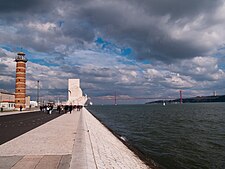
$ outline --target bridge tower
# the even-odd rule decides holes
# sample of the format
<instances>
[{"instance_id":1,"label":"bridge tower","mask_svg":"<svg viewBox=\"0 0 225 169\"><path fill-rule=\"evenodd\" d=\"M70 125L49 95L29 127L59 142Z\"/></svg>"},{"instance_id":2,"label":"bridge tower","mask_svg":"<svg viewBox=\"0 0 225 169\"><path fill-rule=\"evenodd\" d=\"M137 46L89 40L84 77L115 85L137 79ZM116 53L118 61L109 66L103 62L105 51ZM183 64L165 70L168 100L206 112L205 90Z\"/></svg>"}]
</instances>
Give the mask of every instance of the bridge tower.
<instances>
[{"instance_id":1,"label":"bridge tower","mask_svg":"<svg viewBox=\"0 0 225 169\"><path fill-rule=\"evenodd\" d=\"M183 102L182 97L182 90L180 90L180 104L184 103Z\"/></svg>"},{"instance_id":2,"label":"bridge tower","mask_svg":"<svg viewBox=\"0 0 225 169\"><path fill-rule=\"evenodd\" d=\"M117 94L115 90L114 102L114 105L117 105Z\"/></svg>"},{"instance_id":3,"label":"bridge tower","mask_svg":"<svg viewBox=\"0 0 225 169\"><path fill-rule=\"evenodd\" d=\"M16 57L15 59L16 65L16 80L15 97L15 109L18 110L19 110L22 105L23 110L24 109L26 108L26 62L28 61L25 57L25 53L21 52L19 52Z\"/></svg>"}]
</instances>

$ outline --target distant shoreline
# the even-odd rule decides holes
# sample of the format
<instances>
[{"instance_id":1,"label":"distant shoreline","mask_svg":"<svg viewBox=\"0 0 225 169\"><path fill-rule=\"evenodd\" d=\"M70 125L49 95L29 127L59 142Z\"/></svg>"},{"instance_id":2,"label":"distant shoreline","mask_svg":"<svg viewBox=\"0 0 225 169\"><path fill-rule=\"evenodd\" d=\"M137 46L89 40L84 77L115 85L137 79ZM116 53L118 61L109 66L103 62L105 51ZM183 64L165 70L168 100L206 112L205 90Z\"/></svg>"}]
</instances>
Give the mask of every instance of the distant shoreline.
<instances>
[{"instance_id":1,"label":"distant shoreline","mask_svg":"<svg viewBox=\"0 0 225 169\"><path fill-rule=\"evenodd\" d=\"M225 102L225 95L220 95L216 96L198 96L190 98L184 98L182 99L182 103L204 103L219 102ZM169 104L169 103L173 104L178 103L180 103L180 99L176 99L172 100L160 100L144 103L147 104L160 104L164 102Z\"/></svg>"}]
</instances>

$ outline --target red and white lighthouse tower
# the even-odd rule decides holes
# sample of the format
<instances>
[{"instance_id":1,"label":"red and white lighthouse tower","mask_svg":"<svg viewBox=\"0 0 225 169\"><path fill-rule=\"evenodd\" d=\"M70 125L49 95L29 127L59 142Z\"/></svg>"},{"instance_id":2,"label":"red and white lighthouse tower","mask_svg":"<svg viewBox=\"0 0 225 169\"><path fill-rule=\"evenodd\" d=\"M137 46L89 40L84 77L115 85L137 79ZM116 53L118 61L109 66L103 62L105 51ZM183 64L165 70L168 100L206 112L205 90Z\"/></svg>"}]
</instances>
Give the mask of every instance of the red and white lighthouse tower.
<instances>
[{"instance_id":1,"label":"red and white lighthouse tower","mask_svg":"<svg viewBox=\"0 0 225 169\"><path fill-rule=\"evenodd\" d=\"M15 97L15 109L19 110L21 108L26 108L26 62L28 61L25 57L25 53L21 52L19 52L16 57L15 59L16 63L16 80Z\"/></svg>"}]
</instances>

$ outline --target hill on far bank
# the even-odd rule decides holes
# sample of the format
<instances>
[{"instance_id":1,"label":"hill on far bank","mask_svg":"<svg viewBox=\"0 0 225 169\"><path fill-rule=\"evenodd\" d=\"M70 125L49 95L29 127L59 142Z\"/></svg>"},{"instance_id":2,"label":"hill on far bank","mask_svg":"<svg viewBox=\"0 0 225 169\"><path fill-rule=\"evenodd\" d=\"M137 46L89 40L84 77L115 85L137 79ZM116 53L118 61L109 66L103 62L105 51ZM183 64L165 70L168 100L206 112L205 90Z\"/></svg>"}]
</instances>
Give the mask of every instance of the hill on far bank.
<instances>
[{"instance_id":1,"label":"hill on far bank","mask_svg":"<svg viewBox=\"0 0 225 169\"><path fill-rule=\"evenodd\" d=\"M225 102L225 95L220 95L216 96L200 96L189 98L184 98L182 99L182 103L203 103L207 102L205 103L210 102ZM146 104L152 104L165 102L168 103L179 103L180 101L180 99L175 99L173 100L159 100L151 102L147 102Z\"/></svg>"}]
</instances>

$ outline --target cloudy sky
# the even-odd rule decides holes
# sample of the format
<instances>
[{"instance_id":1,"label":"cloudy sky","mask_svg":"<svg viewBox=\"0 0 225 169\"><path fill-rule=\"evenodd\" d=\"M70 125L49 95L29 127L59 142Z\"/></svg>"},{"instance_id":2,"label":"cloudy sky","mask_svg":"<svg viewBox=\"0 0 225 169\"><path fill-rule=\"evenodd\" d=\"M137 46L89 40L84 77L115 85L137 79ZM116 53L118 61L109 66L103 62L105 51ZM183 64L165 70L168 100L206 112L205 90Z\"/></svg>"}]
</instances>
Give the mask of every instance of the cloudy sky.
<instances>
[{"instance_id":1,"label":"cloudy sky","mask_svg":"<svg viewBox=\"0 0 225 169\"><path fill-rule=\"evenodd\" d=\"M83 91L97 104L114 103L112 99L116 92L118 98L128 98L118 103L143 103L152 100L130 99L134 98L179 98L179 90L183 90L183 97L189 97L203 95L211 95L215 90L219 96L225 94L225 0L190 0L186 1L176 0L60 0L0 0L0 89L14 93L15 81L15 64L14 59L18 51L23 51L28 59L27 66L27 93L31 96L32 100L36 100L37 79L40 81L40 95L42 99L56 99L65 100L67 96L67 78L80 78Z\"/></svg>"}]
</instances>

